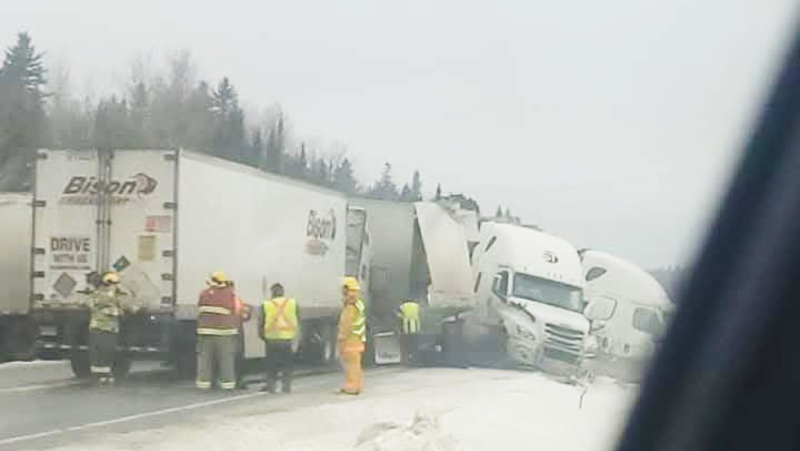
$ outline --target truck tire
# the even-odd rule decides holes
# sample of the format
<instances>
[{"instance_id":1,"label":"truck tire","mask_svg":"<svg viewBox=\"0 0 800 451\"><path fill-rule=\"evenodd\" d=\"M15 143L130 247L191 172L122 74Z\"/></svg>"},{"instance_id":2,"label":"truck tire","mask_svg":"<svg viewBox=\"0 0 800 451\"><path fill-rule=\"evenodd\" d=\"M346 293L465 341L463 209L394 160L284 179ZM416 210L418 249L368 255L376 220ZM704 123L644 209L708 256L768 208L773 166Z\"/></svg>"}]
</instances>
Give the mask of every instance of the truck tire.
<instances>
[{"instance_id":1,"label":"truck tire","mask_svg":"<svg viewBox=\"0 0 800 451\"><path fill-rule=\"evenodd\" d=\"M71 348L69 354L71 368L76 378L81 379L87 379L91 377L91 365L88 350L82 350L78 347L88 345L88 324L81 322L74 321L69 324L67 329L68 331L67 335Z\"/></svg>"},{"instance_id":2,"label":"truck tire","mask_svg":"<svg viewBox=\"0 0 800 451\"><path fill-rule=\"evenodd\" d=\"M70 353L70 363L72 371L76 378L84 380L91 378L91 369L89 356L88 352L74 349Z\"/></svg>"},{"instance_id":3,"label":"truck tire","mask_svg":"<svg viewBox=\"0 0 800 451\"><path fill-rule=\"evenodd\" d=\"M362 365L365 367L371 367L375 366L376 359L375 358L375 353L374 338L372 337L371 328L367 324L366 331L367 341L366 341L364 353L362 357Z\"/></svg>"},{"instance_id":4,"label":"truck tire","mask_svg":"<svg viewBox=\"0 0 800 451\"><path fill-rule=\"evenodd\" d=\"M324 336L324 341L322 344L322 354L321 359L323 364L330 365L337 361L338 331L336 326L332 324L327 324L323 326Z\"/></svg>"},{"instance_id":5,"label":"truck tire","mask_svg":"<svg viewBox=\"0 0 800 451\"><path fill-rule=\"evenodd\" d=\"M114 363L112 367L112 373L114 377L117 381L126 379L129 375L132 363L131 356L127 352L121 351L123 352L117 352Z\"/></svg>"},{"instance_id":6,"label":"truck tire","mask_svg":"<svg viewBox=\"0 0 800 451\"><path fill-rule=\"evenodd\" d=\"M175 375L178 379L185 380L194 379L196 374L197 358L196 327L194 322L182 321L176 324L174 333L172 337L170 359L175 371Z\"/></svg>"},{"instance_id":7,"label":"truck tire","mask_svg":"<svg viewBox=\"0 0 800 451\"><path fill-rule=\"evenodd\" d=\"M11 321L5 329L4 344L4 354L11 360L31 361L35 359L36 355L36 351L35 347L37 334L37 329L34 323L29 319L21 318L14 321Z\"/></svg>"}]
</instances>

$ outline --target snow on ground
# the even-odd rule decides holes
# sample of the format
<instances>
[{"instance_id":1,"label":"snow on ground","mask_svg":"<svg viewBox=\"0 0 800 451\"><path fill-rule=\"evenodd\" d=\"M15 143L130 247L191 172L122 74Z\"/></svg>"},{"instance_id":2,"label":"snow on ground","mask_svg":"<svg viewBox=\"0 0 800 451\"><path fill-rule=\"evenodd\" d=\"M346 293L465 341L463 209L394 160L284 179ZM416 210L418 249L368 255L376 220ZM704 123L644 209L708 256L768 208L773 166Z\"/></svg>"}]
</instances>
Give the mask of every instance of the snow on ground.
<instances>
[{"instance_id":1,"label":"snow on ground","mask_svg":"<svg viewBox=\"0 0 800 451\"><path fill-rule=\"evenodd\" d=\"M367 376L367 391L359 397L333 394L329 383L301 389L290 395L267 395L207 412L200 419L146 431L112 434L95 431L90 439L58 450L63 451L94 451L146 449L150 451L196 451L201 448L228 451L263 449L300 450L345 450L372 451L427 450L434 451L487 450L606 451L614 444L638 387L618 385L607 379L597 380L588 388L580 408L581 388L552 381L542 374L483 369L421 369Z\"/></svg>"},{"instance_id":2,"label":"snow on ground","mask_svg":"<svg viewBox=\"0 0 800 451\"><path fill-rule=\"evenodd\" d=\"M32 361L15 361L5 362L0 365L0 371L7 369L28 368L36 367L59 366L63 366L65 365L64 361L44 360L34 360Z\"/></svg>"}]
</instances>

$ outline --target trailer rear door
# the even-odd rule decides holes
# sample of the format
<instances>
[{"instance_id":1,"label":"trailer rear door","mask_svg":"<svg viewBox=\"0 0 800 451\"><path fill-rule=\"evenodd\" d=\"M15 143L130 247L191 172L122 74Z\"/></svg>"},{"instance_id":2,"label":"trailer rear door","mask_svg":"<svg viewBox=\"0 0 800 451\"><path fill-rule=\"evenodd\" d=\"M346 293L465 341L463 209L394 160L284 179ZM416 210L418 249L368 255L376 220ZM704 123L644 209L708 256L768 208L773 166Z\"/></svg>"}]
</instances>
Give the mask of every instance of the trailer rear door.
<instances>
[{"instance_id":1,"label":"trailer rear door","mask_svg":"<svg viewBox=\"0 0 800 451\"><path fill-rule=\"evenodd\" d=\"M34 193L34 216L33 245L34 249L33 276L33 296L35 305L68 303L76 291L86 288L86 275L96 268L98 252L97 232L98 226L97 192L99 168L97 151L39 151L36 167L36 181Z\"/></svg>"},{"instance_id":2,"label":"trailer rear door","mask_svg":"<svg viewBox=\"0 0 800 451\"><path fill-rule=\"evenodd\" d=\"M145 307L171 306L174 295L173 279L174 267L174 220L176 168L174 151L129 150L112 152L57 150L40 152L37 164L34 210L34 243L33 288L35 304L70 304L76 292L87 287L86 275L92 271L116 270L121 273L123 287L132 292Z\"/></svg>"}]
</instances>

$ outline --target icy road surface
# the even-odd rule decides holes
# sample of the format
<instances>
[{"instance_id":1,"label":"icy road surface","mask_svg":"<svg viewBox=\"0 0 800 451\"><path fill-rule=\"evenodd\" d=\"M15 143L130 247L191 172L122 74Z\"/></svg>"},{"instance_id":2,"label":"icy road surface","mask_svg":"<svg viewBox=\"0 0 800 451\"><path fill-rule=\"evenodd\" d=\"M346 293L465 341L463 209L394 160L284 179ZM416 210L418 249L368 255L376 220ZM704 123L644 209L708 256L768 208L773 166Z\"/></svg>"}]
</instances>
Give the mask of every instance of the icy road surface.
<instances>
[{"instance_id":1,"label":"icy road surface","mask_svg":"<svg viewBox=\"0 0 800 451\"><path fill-rule=\"evenodd\" d=\"M384 373L367 378L367 391L359 397L334 394L328 384L302 389L290 395L267 395L250 397L243 401L211 406L191 421L177 422L165 417L155 429L114 432L96 430L89 436L68 446L53 449L64 451L98 451L146 449L150 451L196 451L200 449L251 451L257 449L302 450L487 450L605 451L613 446L639 387L618 385L607 379L596 380L588 389L580 406L581 388L556 382L540 374L487 369L419 369ZM423 421L415 431L385 425L408 426L419 413Z\"/></svg>"}]
</instances>

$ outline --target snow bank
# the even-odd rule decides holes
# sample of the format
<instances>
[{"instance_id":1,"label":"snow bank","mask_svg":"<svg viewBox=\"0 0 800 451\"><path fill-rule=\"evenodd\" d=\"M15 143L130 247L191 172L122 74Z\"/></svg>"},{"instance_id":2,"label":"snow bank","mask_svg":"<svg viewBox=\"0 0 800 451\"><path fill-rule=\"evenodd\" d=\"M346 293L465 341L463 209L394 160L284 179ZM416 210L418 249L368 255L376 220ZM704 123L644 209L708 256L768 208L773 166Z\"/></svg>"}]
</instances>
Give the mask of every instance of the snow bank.
<instances>
[{"instance_id":1,"label":"snow bank","mask_svg":"<svg viewBox=\"0 0 800 451\"><path fill-rule=\"evenodd\" d=\"M58 366L64 366L68 364L63 361L59 360L35 360L31 361L13 361L0 363L0 370L8 369L27 368L39 367Z\"/></svg>"},{"instance_id":2,"label":"snow bank","mask_svg":"<svg viewBox=\"0 0 800 451\"><path fill-rule=\"evenodd\" d=\"M441 430L438 416L432 413L419 411L410 426L405 426L394 423L377 423L369 427L361 433L356 442L355 451L459 451L463 449L455 439Z\"/></svg>"},{"instance_id":3,"label":"snow bank","mask_svg":"<svg viewBox=\"0 0 800 451\"><path fill-rule=\"evenodd\" d=\"M150 451L195 451L202 449L232 451L270 448L290 451L319 450L393 451L406 450L453 451L505 450L604 451L613 445L637 390L635 386L622 387L607 380L597 380L586 392L581 403L581 388L555 382L540 374L480 369L422 369L367 378L367 391L358 397L331 394L329 386L301 389L289 396L267 396L212 412L188 424L178 424L157 429L119 434L104 434L95 430L90 441L77 443L60 451L94 451L146 449Z\"/></svg>"}]
</instances>

